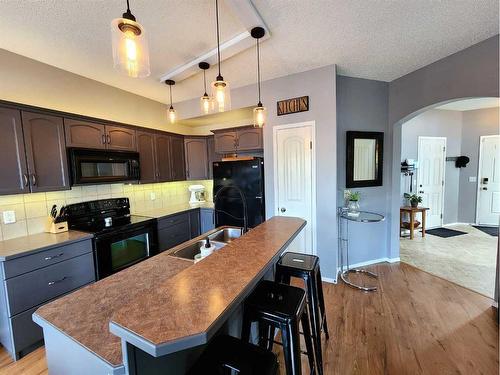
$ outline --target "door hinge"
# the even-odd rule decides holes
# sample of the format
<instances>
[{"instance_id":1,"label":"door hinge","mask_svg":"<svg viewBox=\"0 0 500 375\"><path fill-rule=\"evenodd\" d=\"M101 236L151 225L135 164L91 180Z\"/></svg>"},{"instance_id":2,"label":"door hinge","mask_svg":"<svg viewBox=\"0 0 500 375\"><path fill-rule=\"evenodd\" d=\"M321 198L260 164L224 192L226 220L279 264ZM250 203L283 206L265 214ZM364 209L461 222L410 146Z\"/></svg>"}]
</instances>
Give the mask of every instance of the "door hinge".
<instances>
[{"instance_id":1,"label":"door hinge","mask_svg":"<svg viewBox=\"0 0 500 375\"><path fill-rule=\"evenodd\" d=\"M310 148L312 151L312 141L310 141Z\"/></svg>"},{"instance_id":2,"label":"door hinge","mask_svg":"<svg viewBox=\"0 0 500 375\"><path fill-rule=\"evenodd\" d=\"M443 179L442 184L442 186L444 186L444 182L445 183Z\"/></svg>"},{"instance_id":3,"label":"door hinge","mask_svg":"<svg viewBox=\"0 0 500 375\"><path fill-rule=\"evenodd\" d=\"M440 218L442 219L443 218L443 214L440 214Z\"/></svg>"}]
</instances>

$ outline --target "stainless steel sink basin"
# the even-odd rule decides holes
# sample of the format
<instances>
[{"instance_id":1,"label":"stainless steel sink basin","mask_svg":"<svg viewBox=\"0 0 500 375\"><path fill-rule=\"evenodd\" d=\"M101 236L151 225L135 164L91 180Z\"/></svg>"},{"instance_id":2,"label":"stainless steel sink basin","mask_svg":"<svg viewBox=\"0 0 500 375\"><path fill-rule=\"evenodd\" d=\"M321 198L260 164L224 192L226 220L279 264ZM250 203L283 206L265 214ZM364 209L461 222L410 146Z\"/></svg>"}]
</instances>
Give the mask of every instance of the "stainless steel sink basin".
<instances>
[{"instance_id":1,"label":"stainless steel sink basin","mask_svg":"<svg viewBox=\"0 0 500 375\"><path fill-rule=\"evenodd\" d=\"M240 237L242 234L242 228L232 227L225 227L208 235L209 240L216 248L218 250L235 239ZM192 260L196 257L194 256L200 253L200 247L205 244L205 240L199 240L194 242L187 242L184 246L180 244L178 249L173 251L170 255L176 257Z\"/></svg>"},{"instance_id":2,"label":"stainless steel sink basin","mask_svg":"<svg viewBox=\"0 0 500 375\"><path fill-rule=\"evenodd\" d=\"M216 241L220 242L229 243L233 240L240 237L242 234L242 228L231 227L227 227L217 231L214 233L208 236L208 238L212 241Z\"/></svg>"}]
</instances>

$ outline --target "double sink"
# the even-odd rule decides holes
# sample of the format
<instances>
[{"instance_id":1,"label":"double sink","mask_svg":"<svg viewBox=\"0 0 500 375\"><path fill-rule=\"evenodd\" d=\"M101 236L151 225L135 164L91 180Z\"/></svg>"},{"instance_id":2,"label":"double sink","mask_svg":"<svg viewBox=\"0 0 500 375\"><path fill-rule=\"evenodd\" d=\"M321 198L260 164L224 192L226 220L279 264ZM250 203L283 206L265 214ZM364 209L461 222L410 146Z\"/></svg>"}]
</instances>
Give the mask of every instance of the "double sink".
<instances>
[{"instance_id":1,"label":"double sink","mask_svg":"<svg viewBox=\"0 0 500 375\"><path fill-rule=\"evenodd\" d=\"M223 247L235 239L240 237L243 233L243 229L239 227L232 227L226 226L209 233L204 239L199 239L193 242L189 241L176 247L169 255L176 257L192 260L194 260L195 256L200 253L200 248L205 244L207 236L210 241L210 243L216 247L216 251Z\"/></svg>"}]
</instances>

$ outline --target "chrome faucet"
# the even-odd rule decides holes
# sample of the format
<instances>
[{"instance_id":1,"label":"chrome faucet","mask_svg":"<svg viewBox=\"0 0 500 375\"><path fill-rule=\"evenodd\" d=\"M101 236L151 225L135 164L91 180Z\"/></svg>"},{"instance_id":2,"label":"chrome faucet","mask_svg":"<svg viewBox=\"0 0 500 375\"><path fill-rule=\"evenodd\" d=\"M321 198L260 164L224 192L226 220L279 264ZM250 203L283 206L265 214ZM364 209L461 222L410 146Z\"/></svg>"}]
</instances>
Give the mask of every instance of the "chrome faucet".
<instances>
[{"instance_id":1,"label":"chrome faucet","mask_svg":"<svg viewBox=\"0 0 500 375\"><path fill-rule=\"evenodd\" d=\"M214 207L215 215L218 211L224 213L239 220L243 219L243 233L246 233L248 230L248 221L247 204L246 199L241 189L234 185L227 185L221 187L215 195L213 199L214 203ZM243 218L236 217L226 212L221 210L217 210L217 202L220 197L222 192L229 189L233 189L237 191L240 196L242 202L243 208Z\"/></svg>"}]
</instances>

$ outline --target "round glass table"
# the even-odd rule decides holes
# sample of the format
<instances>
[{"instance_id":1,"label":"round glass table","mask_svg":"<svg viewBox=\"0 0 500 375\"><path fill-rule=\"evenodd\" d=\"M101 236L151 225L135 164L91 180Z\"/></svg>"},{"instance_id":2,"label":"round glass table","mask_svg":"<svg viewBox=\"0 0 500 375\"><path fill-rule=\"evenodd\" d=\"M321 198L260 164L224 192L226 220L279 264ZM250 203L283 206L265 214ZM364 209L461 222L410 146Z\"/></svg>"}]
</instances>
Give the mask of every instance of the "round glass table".
<instances>
[{"instance_id":1,"label":"round glass table","mask_svg":"<svg viewBox=\"0 0 500 375\"><path fill-rule=\"evenodd\" d=\"M349 212L346 208L342 207L338 209L338 228L339 248L340 270L340 279L348 285L354 288L368 292L377 290L377 286L363 286L355 284L349 280L349 273L357 273L366 275L373 278L379 277L374 273L366 270L354 268L350 268L349 261L349 222L362 223L374 223L383 221L386 218L381 214L364 211L359 211L357 215Z\"/></svg>"}]
</instances>

